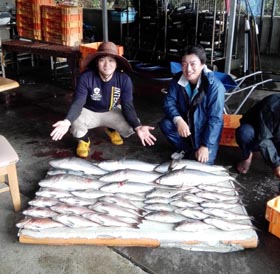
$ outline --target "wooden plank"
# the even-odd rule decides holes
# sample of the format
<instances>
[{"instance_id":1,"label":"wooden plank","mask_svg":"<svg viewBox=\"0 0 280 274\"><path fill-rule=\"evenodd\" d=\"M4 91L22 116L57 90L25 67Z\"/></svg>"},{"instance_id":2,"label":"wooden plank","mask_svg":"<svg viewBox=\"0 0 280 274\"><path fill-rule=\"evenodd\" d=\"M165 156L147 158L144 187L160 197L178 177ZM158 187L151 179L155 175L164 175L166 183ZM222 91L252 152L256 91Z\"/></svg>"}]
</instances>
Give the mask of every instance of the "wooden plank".
<instances>
[{"instance_id":1,"label":"wooden plank","mask_svg":"<svg viewBox=\"0 0 280 274\"><path fill-rule=\"evenodd\" d=\"M6 91L12 89L19 87L19 83L18 82L11 79L6 78L2 77L0 77L0 92Z\"/></svg>"},{"instance_id":2,"label":"wooden plank","mask_svg":"<svg viewBox=\"0 0 280 274\"><path fill-rule=\"evenodd\" d=\"M58 245L68 245L83 244L88 245L111 246L127 246L154 247L158 247L160 246L160 242L156 240L152 239L126 239L114 238L98 239L76 238L71 238L67 239L63 238L35 238L24 235L19 236L19 241L20 243L31 244L35 244Z\"/></svg>"}]
</instances>

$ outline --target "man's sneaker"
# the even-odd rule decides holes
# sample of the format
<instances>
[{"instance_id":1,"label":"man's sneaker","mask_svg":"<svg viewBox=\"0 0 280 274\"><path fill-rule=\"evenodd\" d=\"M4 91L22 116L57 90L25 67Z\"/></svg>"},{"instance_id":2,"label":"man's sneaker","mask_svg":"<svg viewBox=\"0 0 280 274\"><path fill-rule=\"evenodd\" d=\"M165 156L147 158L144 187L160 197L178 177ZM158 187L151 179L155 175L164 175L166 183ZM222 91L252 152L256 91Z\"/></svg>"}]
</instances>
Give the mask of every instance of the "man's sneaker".
<instances>
[{"instance_id":1,"label":"man's sneaker","mask_svg":"<svg viewBox=\"0 0 280 274\"><path fill-rule=\"evenodd\" d=\"M171 156L171 159L176 160L182 160L183 159L185 155L185 151L183 150L179 151L174 152Z\"/></svg>"},{"instance_id":2,"label":"man's sneaker","mask_svg":"<svg viewBox=\"0 0 280 274\"><path fill-rule=\"evenodd\" d=\"M105 131L105 132L109 137L111 141L114 145L121 145L123 144L123 140L119 133L116 131L115 130L111 131L110 130L106 128Z\"/></svg>"},{"instance_id":3,"label":"man's sneaker","mask_svg":"<svg viewBox=\"0 0 280 274\"><path fill-rule=\"evenodd\" d=\"M76 152L77 156L83 158L89 157L88 156L90 149L90 140L87 142L86 142L82 140L80 140L77 147Z\"/></svg>"}]
</instances>

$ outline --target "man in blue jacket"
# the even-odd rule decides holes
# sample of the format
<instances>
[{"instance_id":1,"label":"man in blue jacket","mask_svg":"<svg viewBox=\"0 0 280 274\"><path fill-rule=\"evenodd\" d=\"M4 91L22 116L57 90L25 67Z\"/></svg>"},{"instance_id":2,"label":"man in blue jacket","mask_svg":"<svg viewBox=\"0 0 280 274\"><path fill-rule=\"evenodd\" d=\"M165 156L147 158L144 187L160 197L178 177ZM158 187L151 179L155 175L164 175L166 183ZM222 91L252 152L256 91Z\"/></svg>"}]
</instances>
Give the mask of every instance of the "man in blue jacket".
<instances>
[{"instance_id":1,"label":"man in blue jacket","mask_svg":"<svg viewBox=\"0 0 280 274\"><path fill-rule=\"evenodd\" d=\"M168 92L164 100L163 109L165 113L166 117L160 121L160 127L167 140L171 142L177 151L171 155L171 159L180 159L184 157L193 158L202 163L213 164L216 158L223 125L223 119L224 97L225 89L222 83L215 77L213 72L207 69L206 65L206 54L202 46L198 45L185 48L181 59L182 71L176 75L170 84Z\"/></svg>"},{"instance_id":2,"label":"man in blue jacket","mask_svg":"<svg viewBox=\"0 0 280 274\"><path fill-rule=\"evenodd\" d=\"M253 156L253 151L260 151L264 159L271 167L275 176L280 178L280 94L274 94L266 97L257 103L243 115L240 121L241 125L236 131L236 140L242 151L242 160L238 163L237 168L238 172L242 174L246 174L250 167Z\"/></svg>"}]
</instances>

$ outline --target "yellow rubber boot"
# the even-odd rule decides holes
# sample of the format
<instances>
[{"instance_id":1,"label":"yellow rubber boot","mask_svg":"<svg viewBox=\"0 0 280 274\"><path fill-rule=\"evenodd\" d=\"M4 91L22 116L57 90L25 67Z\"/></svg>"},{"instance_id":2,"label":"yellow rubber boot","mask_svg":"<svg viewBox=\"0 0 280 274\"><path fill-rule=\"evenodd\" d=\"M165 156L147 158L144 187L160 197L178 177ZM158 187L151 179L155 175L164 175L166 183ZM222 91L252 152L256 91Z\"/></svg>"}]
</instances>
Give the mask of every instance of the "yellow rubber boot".
<instances>
[{"instance_id":1,"label":"yellow rubber boot","mask_svg":"<svg viewBox=\"0 0 280 274\"><path fill-rule=\"evenodd\" d=\"M89 157L88 156L90 149L90 140L87 142L86 142L82 140L80 140L77 147L76 152L77 156L83 158Z\"/></svg>"},{"instance_id":2,"label":"yellow rubber boot","mask_svg":"<svg viewBox=\"0 0 280 274\"><path fill-rule=\"evenodd\" d=\"M119 133L118 132L114 130L115 131L111 131L107 129L105 129L105 132L109 137L111 141L114 145L121 145L123 144L123 140Z\"/></svg>"}]
</instances>

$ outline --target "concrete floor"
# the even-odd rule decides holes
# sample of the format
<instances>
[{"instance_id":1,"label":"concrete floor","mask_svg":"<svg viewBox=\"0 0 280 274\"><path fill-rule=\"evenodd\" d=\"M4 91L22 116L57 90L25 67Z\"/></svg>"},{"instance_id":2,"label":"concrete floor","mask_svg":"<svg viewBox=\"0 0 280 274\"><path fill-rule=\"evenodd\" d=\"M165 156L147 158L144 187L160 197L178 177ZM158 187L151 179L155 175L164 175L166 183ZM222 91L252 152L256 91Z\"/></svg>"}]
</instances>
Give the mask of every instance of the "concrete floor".
<instances>
[{"instance_id":1,"label":"concrete floor","mask_svg":"<svg viewBox=\"0 0 280 274\"><path fill-rule=\"evenodd\" d=\"M0 242L1 246L0 261L0 274L27 273L31 274L58 273L74 274L79 273L87 274L102 273L139 274L143 273L172 274L200 273L215 274L247 274L255 273L278 274L280 267L280 239L268 232L268 223L264 218L267 201L279 195L279 181L272 175L271 170L263 161L260 155L256 154L251 169L247 175L236 177L245 188L240 193L249 215L253 216L259 239L259 247L231 253L195 252L172 248L114 247L90 246L62 246L28 245L19 243L17 236L18 229L14 226L22 217L22 213L14 213L9 193L1 194L0 205ZM18 153L20 159L17 165L20 189L22 196L22 209L27 208L27 202L33 198L38 188L38 183L45 175L48 168L48 162L52 159L73 156L75 151L75 142L69 133L61 142L53 142L49 136L53 123L59 119L63 118L71 100L72 90L67 79L52 82L49 69L28 69L17 75L8 70L7 77L19 80L22 85L12 93L9 107L5 105L4 94L0 94L0 133L8 139ZM157 125L162 115L161 107L162 97L160 90L166 84L140 79L138 75L135 79L135 105L142 122L156 127L154 133L158 139L157 144L152 147L142 147L137 137L133 136L125 141L123 146L113 146L109 141L102 130L96 130L91 132L93 144L88 160L119 159L123 157L132 158L153 162L162 162L168 160L172 149L161 134ZM240 157L240 150L235 147L220 147L216 163L229 167L231 171L235 172L233 167ZM256 90L251 100L257 100L279 89L276 84L271 86L271 90Z\"/></svg>"}]
</instances>

